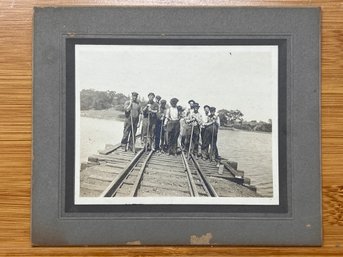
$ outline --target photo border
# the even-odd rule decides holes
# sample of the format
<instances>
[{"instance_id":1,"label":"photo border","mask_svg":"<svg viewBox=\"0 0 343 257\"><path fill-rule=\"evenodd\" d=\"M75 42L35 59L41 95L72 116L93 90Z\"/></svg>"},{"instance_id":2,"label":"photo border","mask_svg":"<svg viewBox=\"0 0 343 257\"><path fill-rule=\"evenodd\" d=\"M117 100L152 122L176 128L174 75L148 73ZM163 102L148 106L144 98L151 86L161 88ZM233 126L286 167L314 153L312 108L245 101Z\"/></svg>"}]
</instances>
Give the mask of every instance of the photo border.
<instances>
[{"instance_id":1,"label":"photo border","mask_svg":"<svg viewBox=\"0 0 343 257\"><path fill-rule=\"evenodd\" d=\"M32 244L37 245L100 245L123 244L134 241L147 245L175 245L194 244L193 236L210 235L211 240L201 244L278 245L321 245L320 126L320 8L314 8L126 8L83 8L35 8L34 21L34 55L33 76L34 92L33 149L34 155L32 181ZM164 206L157 206L158 210L154 213L154 206L130 206L134 209L124 211L103 209L99 212L94 212L94 208L81 212L74 206L67 205L70 198L65 194L69 189L66 171L70 165L67 159L71 157L67 126L74 123L67 114L71 104L75 101L75 96L66 85L73 78L65 64L70 55L66 54L67 38L142 38L147 36L165 39L167 37L195 37L204 39L214 37L220 39L287 39L287 87L286 126L281 127L281 133L287 136L287 147L281 149L287 153L287 193L287 208L280 212L259 211L260 206L255 206L253 211L247 212L236 205L233 210L227 211L209 206L206 210L192 206L183 210L172 211Z\"/></svg>"},{"instance_id":2,"label":"photo border","mask_svg":"<svg viewBox=\"0 0 343 257\"><path fill-rule=\"evenodd\" d=\"M212 204L216 208L210 207L210 212L283 212L287 212L287 183L286 152L281 149L287 149L286 135L281 128L285 128L287 122L286 108L287 94L286 90L287 86L287 57L287 39L261 39L257 37L248 39L240 38L231 39L222 37L220 39L210 35L206 38L199 38L195 36L166 36L162 39L153 35L134 38L126 35L118 38L66 38L66 73L67 77L66 86L67 89L66 94L71 94L70 98L76 97L75 92L75 45L149 45L170 46L174 45L191 46L272 46L278 46L278 74L282 75L277 77L278 83L278 93L279 111L282 115L278 120L277 132L280 136L277 146L280 153L278 164L278 175L276 178L278 181L277 204L271 203L264 204L242 203L233 204L229 203ZM114 203L113 205L97 203L89 204L85 203L79 204L74 204L75 200L75 163L75 150L70 143L67 148L66 173L66 192L65 196L66 206L66 213L70 210L81 212L129 212L133 212L137 210L137 206L127 204L123 205ZM66 102L66 118L68 121L66 129L66 142L75 142L75 104L75 100ZM164 203L164 212L206 212L205 203L187 205L178 203L170 204ZM160 204L136 203L145 205L140 207L140 211L148 210L151 212L159 212ZM223 205L219 210L217 205ZM248 197L252 199L256 197ZM93 205L97 205L96 209Z\"/></svg>"}]
</instances>

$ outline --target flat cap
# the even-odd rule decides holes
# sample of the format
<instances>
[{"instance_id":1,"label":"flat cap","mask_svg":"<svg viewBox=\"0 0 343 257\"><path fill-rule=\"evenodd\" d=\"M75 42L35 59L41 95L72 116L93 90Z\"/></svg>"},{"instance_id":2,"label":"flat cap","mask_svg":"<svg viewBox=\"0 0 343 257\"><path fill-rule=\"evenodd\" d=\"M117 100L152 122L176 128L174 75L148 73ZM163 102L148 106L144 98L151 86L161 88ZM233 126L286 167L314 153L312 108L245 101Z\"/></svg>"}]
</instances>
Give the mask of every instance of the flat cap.
<instances>
[{"instance_id":1,"label":"flat cap","mask_svg":"<svg viewBox=\"0 0 343 257\"><path fill-rule=\"evenodd\" d=\"M172 98L170 101L170 103L177 103L179 100L176 98Z\"/></svg>"},{"instance_id":2,"label":"flat cap","mask_svg":"<svg viewBox=\"0 0 343 257\"><path fill-rule=\"evenodd\" d=\"M216 110L216 108L214 107L210 107L210 112L215 112Z\"/></svg>"},{"instance_id":3,"label":"flat cap","mask_svg":"<svg viewBox=\"0 0 343 257\"><path fill-rule=\"evenodd\" d=\"M130 93L134 96L138 96L138 94L139 93L135 92Z\"/></svg>"},{"instance_id":4,"label":"flat cap","mask_svg":"<svg viewBox=\"0 0 343 257\"><path fill-rule=\"evenodd\" d=\"M157 95L155 98L159 100L161 99L161 96Z\"/></svg>"},{"instance_id":5,"label":"flat cap","mask_svg":"<svg viewBox=\"0 0 343 257\"><path fill-rule=\"evenodd\" d=\"M180 104L179 106L178 104L177 109L179 112L184 111L184 109Z\"/></svg>"},{"instance_id":6,"label":"flat cap","mask_svg":"<svg viewBox=\"0 0 343 257\"><path fill-rule=\"evenodd\" d=\"M155 94L151 92L148 94L148 97L152 95L155 97Z\"/></svg>"}]
</instances>

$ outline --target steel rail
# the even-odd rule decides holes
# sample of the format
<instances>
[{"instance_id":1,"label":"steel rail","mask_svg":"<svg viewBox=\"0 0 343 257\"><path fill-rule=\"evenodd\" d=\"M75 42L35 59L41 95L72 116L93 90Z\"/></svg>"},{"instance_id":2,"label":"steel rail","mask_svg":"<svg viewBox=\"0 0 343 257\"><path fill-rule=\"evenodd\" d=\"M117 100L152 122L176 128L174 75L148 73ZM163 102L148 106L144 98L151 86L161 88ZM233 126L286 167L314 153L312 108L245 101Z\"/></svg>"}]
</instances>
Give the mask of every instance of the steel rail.
<instances>
[{"instance_id":1,"label":"steel rail","mask_svg":"<svg viewBox=\"0 0 343 257\"><path fill-rule=\"evenodd\" d=\"M120 186L129 173L131 172L133 168L137 163L140 159L144 152L144 148L140 150L131 161L130 163L126 165L126 166L122 171L110 184L103 192L100 196L101 197L113 197Z\"/></svg>"},{"instance_id":2,"label":"steel rail","mask_svg":"<svg viewBox=\"0 0 343 257\"><path fill-rule=\"evenodd\" d=\"M218 197L218 195L213 187L208 180L206 176L202 171L199 164L195 159L193 155L194 154L191 154L191 158L196 168L200 178L202 179L206 188L207 188L209 192L212 197Z\"/></svg>"},{"instance_id":3,"label":"steel rail","mask_svg":"<svg viewBox=\"0 0 343 257\"><path fill-rule=\"evenodd\" d=\"M140 183L144 172L147 164L149 160L154 152L155 151L151 151L145 160L140 169L139 173L135 182L129 196L131 197L135 197L137 193L138 187Z\"/></svg>"},{"instance_id":4,"label":"steel rail","mask_svg":"<svg viewBox=\"0 0 343 257\"><path fill-rule=\"evenodd\" d=\"M191 171L186 158L183 151L182 152L182 157L186 167L186 171L188 180L190 183L190 192L192 197L198 197L199 195L198 191L197 191L195 182L194 181L193 177L191 173Z\"/></svg>"},{"instance_id":5,"label":"steel rail","mask_svg":"<svg viewBox=\"0 0 343 257\"><path fill-rule=\"evenodd\" d=\"M181 158L184 169L185 173L186 173L188 179L187 166L186 168L185 160L184 160L182 156ZM191 184L189 178L188 180L187 178L187 183L189 188L191 188ZM190 190L190 193L193 198L194 194L192 190Z\"/></svg>"}]
</instances>

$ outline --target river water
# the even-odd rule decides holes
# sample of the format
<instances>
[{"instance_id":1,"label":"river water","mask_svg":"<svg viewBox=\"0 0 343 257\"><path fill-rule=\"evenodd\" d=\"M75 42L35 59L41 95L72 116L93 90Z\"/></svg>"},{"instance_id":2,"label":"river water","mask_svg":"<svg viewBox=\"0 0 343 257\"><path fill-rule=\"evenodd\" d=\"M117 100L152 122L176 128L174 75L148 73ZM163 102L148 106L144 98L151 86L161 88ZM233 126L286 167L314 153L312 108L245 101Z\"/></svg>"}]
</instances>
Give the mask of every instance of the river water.
<instances>
[{"instance_id":1,"label":"river water","mask_svg":"<svg viewBox=\"0 0 343 257\"><path fill-rule=\"evenodd\" d=\"M251 179L251 184L257 187L257 192L266 197L272 197L273 194L272 189L272 133L249 132L243 131L219 130L218 141L218 148L220 156L229 160L238 162L238 169L244 171L245 176ZM123 122L112 120L99 119L84 117L80 117L80 156L81 162L86 162L89 156L97 153L98 150L104 149L106 144L116 144L120 142L122 136L123 126Z\"/></svg>"}]
</instances>

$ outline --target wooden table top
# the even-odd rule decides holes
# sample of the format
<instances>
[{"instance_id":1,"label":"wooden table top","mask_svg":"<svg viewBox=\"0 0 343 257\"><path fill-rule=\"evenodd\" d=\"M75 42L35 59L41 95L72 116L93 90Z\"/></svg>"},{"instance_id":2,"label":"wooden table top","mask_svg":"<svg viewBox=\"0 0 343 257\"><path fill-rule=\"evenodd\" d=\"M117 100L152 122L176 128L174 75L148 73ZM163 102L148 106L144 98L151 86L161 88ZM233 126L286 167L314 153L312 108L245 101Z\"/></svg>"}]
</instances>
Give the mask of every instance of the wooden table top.
<instances>
[{"instance_id":1,"label":"wooden table top","mask_svg":"<svg viewBox=\"0 0 343 257\"><path fill-rule=\"evenodd\" d=\"M53 1L45 0L1 0L0 5L0 137L0 152L3 160L0 164L0 256L42 256L46 255L61 256L138 256L252 256L343 256L343 118L343 1L330 1L310 0L306 1L288 0L241 1L223 0L214 1L198 0L140 0L125 1L121 0L57 0ZM60 6L85 5L89 6L128 5L199 6L279 6L296 7L313 6L322 8L322 175L323 207L323 223L324 239L322 247L165 247L144 247L140 246L114 247L31 247L30 238L30 213L32 122L32 22L33 6Z\"/></svg>"}]
</instances>

